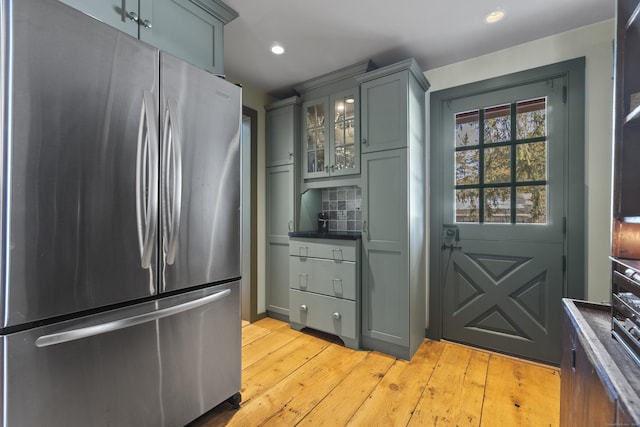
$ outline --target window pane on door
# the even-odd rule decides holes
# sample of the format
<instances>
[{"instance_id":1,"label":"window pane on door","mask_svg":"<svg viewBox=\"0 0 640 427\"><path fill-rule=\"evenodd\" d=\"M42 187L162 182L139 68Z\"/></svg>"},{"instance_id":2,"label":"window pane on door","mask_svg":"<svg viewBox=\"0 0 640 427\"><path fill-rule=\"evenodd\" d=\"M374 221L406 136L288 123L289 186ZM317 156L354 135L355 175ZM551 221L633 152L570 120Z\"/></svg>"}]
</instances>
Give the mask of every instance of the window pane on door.
<instances>
[{"instance_id":1,"label":"window pane on door","mask_svg":"<svg viewBox=\"0 0 640 427\"><path fill-rule=\"evenodd\" d=\"M479 189L464 189L455 191L456 209L456 222L479 222Z\"/></svg>"},{"instance_id":2,"label":"window pane on door","mask_svg":"<svg viewBox=\"0 0 640 427\"><path fill-rule=\"evenodd\" d=\"M455 146L458 147L478 145L480 141L479 134L479 110L461 113L456 114L456 141Z\"/></svg>"},{"instance_id":3,"label":"window pane on door","mask_svg":"<svg viewBox=\"0 0 640 427\"><path fill-rule=\"evenodd\" d=\"M531 100L517 102L516 107L517 139L526 139L546 136L546 98L539 98Z\"/></svg>"},{"instance_id":4,"label":"window pane on door","mask_svg":"<svg viewBox=\"0 0 640 427\"><path fill-rule=\"evenodd\" d=\"M547 150L546 141L532 143L518 144L516 148L516 182L535 181L547 180Z\"/></svg>"},{"instance_id":5,"label":"window pane on door","mask_svg":"<svg viewBox=\"0 0 640 427\"><path fill-rule=\"evenodd\" d=\"M547 189L545 185L539 185L537 186L525 186L516 188L516 223L547 224Z\"/></svg>"},{"instance_id":6,"label":"window pane on door","mask_svg":"<svg viewBox=\"0 0 640 427\"><path fill-rule=\"evenodd\" d=\"M511 108L509 104L501 105L484 109L484 144L508 141L511 139Z\"/></svg>"},{"instance_id":7,"label":"window pane on door","mask_svg":"<svg viewBox=\"0 0 640 427\"><path fill-rule=\"evenodd\" d=\"M479 184L479 150L475 149L460 151L456 152L456 185L475 184Z\"/></svg>"},{"instance_id":8,"label":"window pane on door","mask_svg":"<svg viewBox=\"0 0 640 427\"><path fill-rule=\"evenodd\" d=\"M484 220L485 223L511 223L511 188L506 187L486 188L484 192L485 205Z\"/></svg>"},{"instance_id":9,"label":"window pane on door","mask_svg":"<svg viewBox=\"0 0 640 427\"><path fill-rule=\"evenodd\" d=\"M507 146L503 147L495 147L484 149L484 178L486 183L506 183L511 181L511 147Z\"/></svg>"}]
</instances>

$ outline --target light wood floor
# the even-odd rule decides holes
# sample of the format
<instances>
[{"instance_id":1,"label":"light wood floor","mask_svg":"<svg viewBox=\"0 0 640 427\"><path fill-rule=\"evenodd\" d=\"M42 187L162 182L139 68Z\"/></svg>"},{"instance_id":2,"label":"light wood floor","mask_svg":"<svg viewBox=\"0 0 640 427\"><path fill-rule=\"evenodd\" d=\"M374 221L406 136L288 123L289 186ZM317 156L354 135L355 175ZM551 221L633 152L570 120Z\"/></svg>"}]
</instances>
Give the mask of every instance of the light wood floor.
<instances>
[{"instance_id":1,"label":"light wood floor","mask_svg":"<svg viewBox=\"0 0 640 427\"><path fill-rule=\"evenodd\" d=\"M228 426L293 426L297 425L366 426L427 426L436 425L467 426L557 426L559 422L560 372L555 368L447 342L425 340L410 362L376 352L356 351L343 347L329 336L292 330L287 323L268 318L243 326L242 399L241 409L234 410L225 402L192 424L199 427Z\"/></svg>"}]
</instances>

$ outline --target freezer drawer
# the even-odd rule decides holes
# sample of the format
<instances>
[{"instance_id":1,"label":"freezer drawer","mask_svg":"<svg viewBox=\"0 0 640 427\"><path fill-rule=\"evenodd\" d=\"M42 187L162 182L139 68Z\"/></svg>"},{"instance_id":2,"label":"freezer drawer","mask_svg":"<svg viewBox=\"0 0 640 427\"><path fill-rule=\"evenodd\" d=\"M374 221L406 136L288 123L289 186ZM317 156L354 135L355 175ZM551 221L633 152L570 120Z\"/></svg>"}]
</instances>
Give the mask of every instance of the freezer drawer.
<instances>
[{"instance_id":1,"label":"freezer drawer","mask_svg":"<svg viewBox=\"0 0 640 427\"><path fill-rule=\"evenodd\" d=\"M1 348L5 362L3 373L3 426L179 426L184 425L240 391L241 347L239 282L234 282L84 318L3 336Z\"/></svg>"},{"instance_id":2,"label":"freezer drawer","mask_svg":"<svg viewBox=\"0 0 640 427\"><path fill-rule=\"evenodd\" d=\"M356 300L356 263L347 261L342 262L333 260L290 256L290 276L289 280L290 288L298 289L335 297L344 298L352 300Z\"/></svg>"}]
</instances>

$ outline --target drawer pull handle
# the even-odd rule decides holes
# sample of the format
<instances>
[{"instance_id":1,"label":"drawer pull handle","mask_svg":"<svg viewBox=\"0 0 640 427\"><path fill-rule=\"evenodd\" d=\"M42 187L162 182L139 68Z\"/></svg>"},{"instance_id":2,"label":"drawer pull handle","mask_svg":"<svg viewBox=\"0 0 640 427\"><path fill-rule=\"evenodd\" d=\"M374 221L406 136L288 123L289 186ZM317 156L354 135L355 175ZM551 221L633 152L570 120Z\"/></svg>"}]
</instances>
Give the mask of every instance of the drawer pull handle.
<instances>
[{"instance_id":1,"label":"drawer pull handle","mask_svg":"<svg viewBox=\"0 0 640 427\"><path fill-rule=\"evenodd\" d=\"M300 288L306 288L308 285L308 274L304 273L299 273L299 284ZM304 277L304 282L303 280Z\"/></svg>"},{"instance_id":2,"label":"drawer pull handle","mask_svg":"<svg viewBox=\"0 0 640 427\"><path fill-rule=\"evenodd\" d=\"M305 246L300 246L299 249L299 256L302 257L308 257L308 250L309 248Z\"/></svg>"},{"instance_id":3,"label":"drawer pull handle","mask_svg":"<svg viewBox=\"0 0 640 427\"><path fill-rule=\"evenodd\" d=\"M343 261L344 259L342 251L342 249L338 248L334 249L332 249L332 255L334 260L339 261ZM337 258L336 254L337 252L338 256Z\"/></svg>"},{"instance_id":4,"label":"drawer pull handle","mask_svg":"<svg viewBox=\"0 0 640 427\"><path fill-rule=\"evenodd\" d=\"M337 312L334 312L332 315L333 319L339 320L340 318L341 320L341 314Z\"/></svg>"},{"instance_id":5,"label":"drawer pull handle","mask_svg":"<svg viewBox=\"0 0 640 427\"><path fill-rule=\"evenodd\" d=\"M302 311L306 312L308 309L308 307L304 304L303 303L300 307L300 311Z\"/></svg>"}]
</instances>

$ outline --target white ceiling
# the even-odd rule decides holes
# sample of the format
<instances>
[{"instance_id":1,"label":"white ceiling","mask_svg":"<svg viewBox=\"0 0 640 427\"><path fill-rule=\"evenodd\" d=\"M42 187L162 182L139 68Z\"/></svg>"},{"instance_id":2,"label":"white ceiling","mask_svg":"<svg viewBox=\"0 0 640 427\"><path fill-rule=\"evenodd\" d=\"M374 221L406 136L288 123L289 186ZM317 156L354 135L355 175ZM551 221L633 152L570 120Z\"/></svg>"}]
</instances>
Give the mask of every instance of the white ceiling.
<instances>
[{"instance_id":1,"label":"white ceiling","mask_svg":"<svg viewBox=\"0 0 640 427\"><path fill-rule=\"evenodd\" d=\"M280 97L292 94L292 87L306 80L370 58L380 67L413 56L424 71L604 20L614 18L615 0L335 0L224 0L227 4L239 13L239 17L225 25L225 72L236 81ZM495 24L484 24L484 17L497 7L506 12L505 19ZM283 55L277 56L270 52L271 45L277 41L287 49Z\"/></svg>"}]
</instances>

